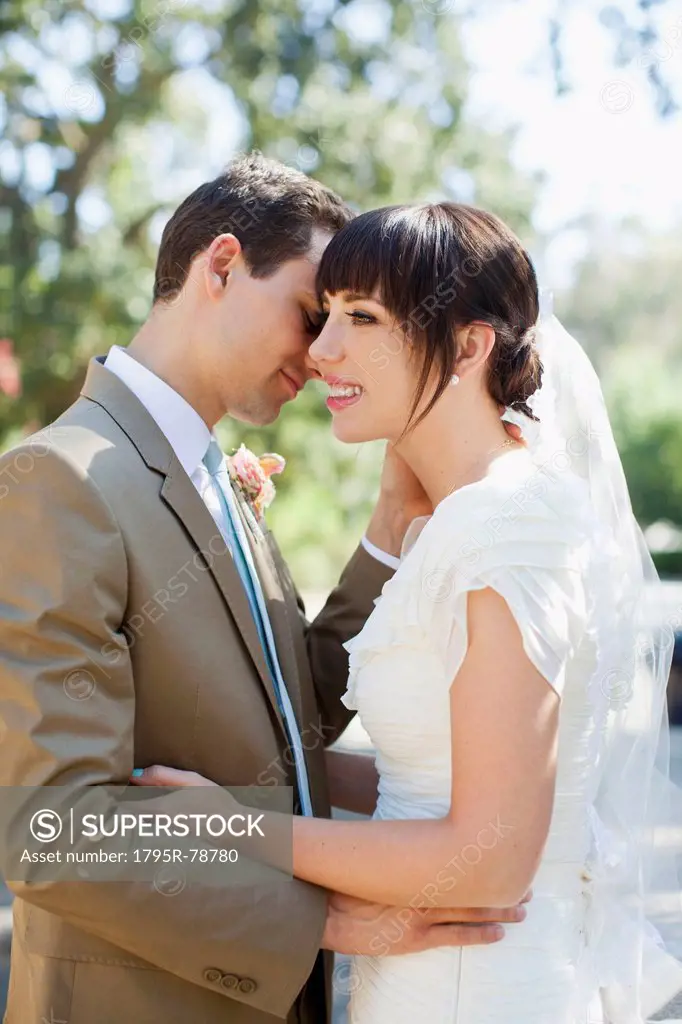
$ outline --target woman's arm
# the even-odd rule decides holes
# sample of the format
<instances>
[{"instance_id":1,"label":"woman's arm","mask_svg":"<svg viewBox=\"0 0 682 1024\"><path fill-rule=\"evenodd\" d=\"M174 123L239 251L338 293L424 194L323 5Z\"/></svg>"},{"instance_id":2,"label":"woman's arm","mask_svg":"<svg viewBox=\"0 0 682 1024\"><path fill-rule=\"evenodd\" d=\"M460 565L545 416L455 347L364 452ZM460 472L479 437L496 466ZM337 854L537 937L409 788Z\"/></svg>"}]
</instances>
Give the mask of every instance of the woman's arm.
<instances>
[{"instance_id":1,"label":"woman's arm","mask_svg":"<svg viewBox=\"0 0 682 1024\"><path fill-rule=\"evenodd\" d=\"M293 873L297 877L336 892L388 906L462 908L515 906L526 895L538 866L547 837L554 798L560 697L527 657L518 627L504 599L490 588L468 594L468 650L450 691L452 754L451 810L444 818L421 820L346 821L293 817ZM145 785L188 786L212 784L194 773L154 767L133 781Z\"/></svg>"},{"instance_id":2,"label":"woman's arm","mask_svg":"<svg viewBox=\"0 0 682 1024\"><path fill-rule=\"evenodd\" d=\"M511 906L523 897L535 874L548 833L554 794L558 725L559 697L526 656L518 627L505 601L491 589L469 594L468 618L469 648L451 690L451 716L453 778L451 810L447 816L436 820L351 822L294 818L294 872L297 876L330 889L387 904L405 906L418 899L437 906Z\"/></svg>"},{"instance_id":3,"label":"woman's arm","mask_svg":"<svg viewBox=\"0 0 682 1024\"><path fill-rule=\"evenodd\" d=\"M331 749L326 749L325 754L331 804L332 806L359 814L371 815L376 807L378 786L378 774L375 767L374 758L369 754L349 753Z\"/></svg>"}]
</instances>

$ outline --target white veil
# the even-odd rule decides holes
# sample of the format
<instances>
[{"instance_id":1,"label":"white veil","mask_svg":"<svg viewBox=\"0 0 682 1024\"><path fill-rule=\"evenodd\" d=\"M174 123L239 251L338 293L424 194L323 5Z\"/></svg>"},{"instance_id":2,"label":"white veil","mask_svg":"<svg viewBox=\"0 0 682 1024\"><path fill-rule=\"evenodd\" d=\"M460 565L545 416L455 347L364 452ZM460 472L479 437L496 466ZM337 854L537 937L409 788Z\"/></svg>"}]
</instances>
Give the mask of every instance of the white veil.
<instances>
[{"instance_id":1,"label":"white veil","mask_svg":"<svg viewBox=\"0 0 682 1024\"><path fill-rule=\"evenodd\" d=\"M669 781L669 733L666 696L676 621L659 621L661 584L634 515L599 380L583 349L553 315L542 314L535 329L535 340L544 368L543 385L529 403L540 423L508 410L504 417L520 424L533 459L542 464L561 453L570 468L586 481L601 537L597 546L599 591L592 595L599 629L597 668L589 688L597 722L606 726L595 738L594 752L598 783L592 807L594 833L593 932L589 940L605 1013L610 1024L641 1024L682 990L682 964L672 954L649 919L654 910L658 921L665 893L667 917L682 919L682 901L673 839L682 833L682 794Z\"/></svg>"}]
</instances>

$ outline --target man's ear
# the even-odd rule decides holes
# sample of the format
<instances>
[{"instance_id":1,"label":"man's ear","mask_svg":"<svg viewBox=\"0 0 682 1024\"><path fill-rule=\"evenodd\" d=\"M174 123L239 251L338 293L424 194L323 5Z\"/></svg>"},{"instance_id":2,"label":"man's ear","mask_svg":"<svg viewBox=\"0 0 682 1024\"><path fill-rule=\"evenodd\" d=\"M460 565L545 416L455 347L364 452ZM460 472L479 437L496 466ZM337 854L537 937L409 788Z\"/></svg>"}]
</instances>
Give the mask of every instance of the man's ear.
<instances>
[{"instance_id":1,"label":"man's ear","mask_svg":"<svg viewBox=\"0 0 682 1024\"><path fill-rule=\"evenodd\" d=\"M489 357L495 343L495 332L492 326L486 323L475 321L456 331L456 340L458 356L456 366L456 371L459 377L462 378L482 367Z\"/></svg>"},{"instance_id":2,"label":"man's ear","mask_svg":"<svg viewBox=\"0 0 682 1024\"><path fill-rule=\"evenodd\" d=\"M206 287L210 297L217 299L221 298L230 275L242 253L241 244L234 234L226 233L216 237L204 254L203 270Z\"/></svg>"}]
</instances>

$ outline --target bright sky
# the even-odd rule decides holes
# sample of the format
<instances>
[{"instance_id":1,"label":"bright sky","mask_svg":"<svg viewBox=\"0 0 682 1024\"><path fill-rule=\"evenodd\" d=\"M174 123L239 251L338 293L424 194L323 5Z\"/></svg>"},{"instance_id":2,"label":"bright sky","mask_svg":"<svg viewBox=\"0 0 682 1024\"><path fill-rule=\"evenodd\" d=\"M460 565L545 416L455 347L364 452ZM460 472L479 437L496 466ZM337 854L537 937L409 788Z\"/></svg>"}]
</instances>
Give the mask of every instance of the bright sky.
<instances>
[{"instance_id":1,"label":"bright sky","mask_svg":"<svg viewBox=\"0 0 682 1024\"><path fill-rule=\"evenodd\" d=\"M646 66L655 60L682 104L682 7L664 3L659 21L661 40L652 51L620 69L613 66L614 39L600 23L595 3L564 5L571 13L565 19L563 41L567 75L574 90L560 99L553 90L548 58L547 19L556 8L551 0L496 1L493 10L465 23L465 49L474 70L470 83L470 112L489 126L519 124L519 135L512 159L523 167L542 170L547 176L536 211L536 224L541 230L560 233L548 253L548 277L562 277L585 243L581 232L561 229L588 212L610 221L629 216L639 217L650 230L664 230L682 219L682 114L663 119L656 113L651 89L646 80Z\"/></svg>"},{"instance_id":2,"label":"bright sky","mask_svg":"<svg viewBox=\"0 0 682 1024\"><path fill-rule=\"evenodd\" d=\"M555 288L566 284L572 263L582 255L587 239L574 222L588 213L610 223L632 215L654 231L682 223L682 113L662 120L655 110L652 91L646 80L646 65L656 62L682 105L682 6L669 2L652 8L649 15L656 18L660 39L651 52L622 68L613 67L614 38L598 20L602 4L592 0L574 0L563 4L563 53L572 91L562 98L556 95L549 61L548 22L557 9L556 0L476 0L475 16L464 20L464 50L471 67L469 114L492 129L518 125L518 138L511 157L522 167L543 171L546 176L536 211L537 228L553 237L540 270ZM184 72L177 86L177 108L196 120L198 110L205 114L201 146L177 151L162 126L150 127L138 143L147 150L145 161L157 165L158 198L174 200L220 169L241 141L240 118L224 88L200 69ZM88 58L88 33L71 21L67 40L51 29L54 59L41 62L37 72L52 101L96 121L100 105L91 85L71 77L59 59L67 42L72 61ZM353 0L343 12L344 27L354 36L381 37L387 29L387 7L383 0ZM108 212L100 196L85 193L78 210L93 231L106 221ZM53 170L45 148L38 143L26 151L27 166L35 182L50 178ZM189 65L202 60L203 34L189 30L176 43ZM458 17L468 0L413 0L443 18ZM0 167L12 177L13 151L0 142ZM311 11L324 16L331 0L309 0ZM115 9L129 0L89 0L93 5ZM642 16L636 0L617 0L621 10L631 4L634 15ZM221 0L202 0L206 7ZM192 0L172 0L182 6Z\"/></svg>"},{"instance_id":3,"label":"bright sky","mask_svg":"<svg viewBox=\"0 0 682 1024\"><path fill-rule=\"evenodd\" d=\"M464 20L464 50L472 70L469 86L469 114L492 129L518 125L518 138L511 158L522 167L542 171L546 177L535 213L536 227L554 238L544 254L541 272L553 288L567 284L572 265L583 253L587 242L585 233L574 224L587 213L609 223L635 216L651 231L665 230L682 219L682 112L662 120L655 108L652 89L646 79L647 67L655 61L682 106L682 7L670 2L651 12L656 17L660 39L653 49L621 69L613 66L614 38L599 21L600 5L593 0L576 0L564 5L562 49L571 93L557 97L549 61L548 21L556 12L556 0L477 0L475 16ZM347 7L343 26L365 39L382 36L387 27L387 9L382 0L355 0ZM219 156L226 145L226 117L208 124L205 155ZM414 0L444 18L458 16L467 0ZM617 0L622 10L631 4L637 16L637 0ZM312 6L326 6L325 0L310 0Z\"/></svg>"}]
</instances>

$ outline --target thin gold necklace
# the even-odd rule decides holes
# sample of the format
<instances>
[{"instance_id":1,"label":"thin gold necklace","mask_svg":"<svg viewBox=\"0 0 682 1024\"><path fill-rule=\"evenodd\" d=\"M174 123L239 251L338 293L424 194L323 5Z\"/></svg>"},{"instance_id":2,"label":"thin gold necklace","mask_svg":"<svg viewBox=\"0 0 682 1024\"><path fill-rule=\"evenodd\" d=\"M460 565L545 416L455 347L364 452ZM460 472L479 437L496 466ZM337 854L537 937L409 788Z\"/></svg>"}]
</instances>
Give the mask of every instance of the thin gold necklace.
<instances>
[{"instance_id":1,"label":"thin gold necklace","mask_svg":"<svg viewBox=\"0 0 682 1024\"><path fill-rule=\"evenodd\" d=\"M491 454L501 449L517 443L516 439L509 437L500 444L488 452L487 455Z\"/></svg>"},{"instance_id":2,"label":"thin gold necklace","mask_svg":"<svg viewBox=\"0 0 682 1024\"><path fill-rule=\"evenodd\" d=\"M486 455L489 455L503 448L509 447L510 445L519 443L515 438L509 437L499 445L489 451ZM459 488L453 488L448 492L448 496L458 489Z\"/></svg>"}]
</instances>

